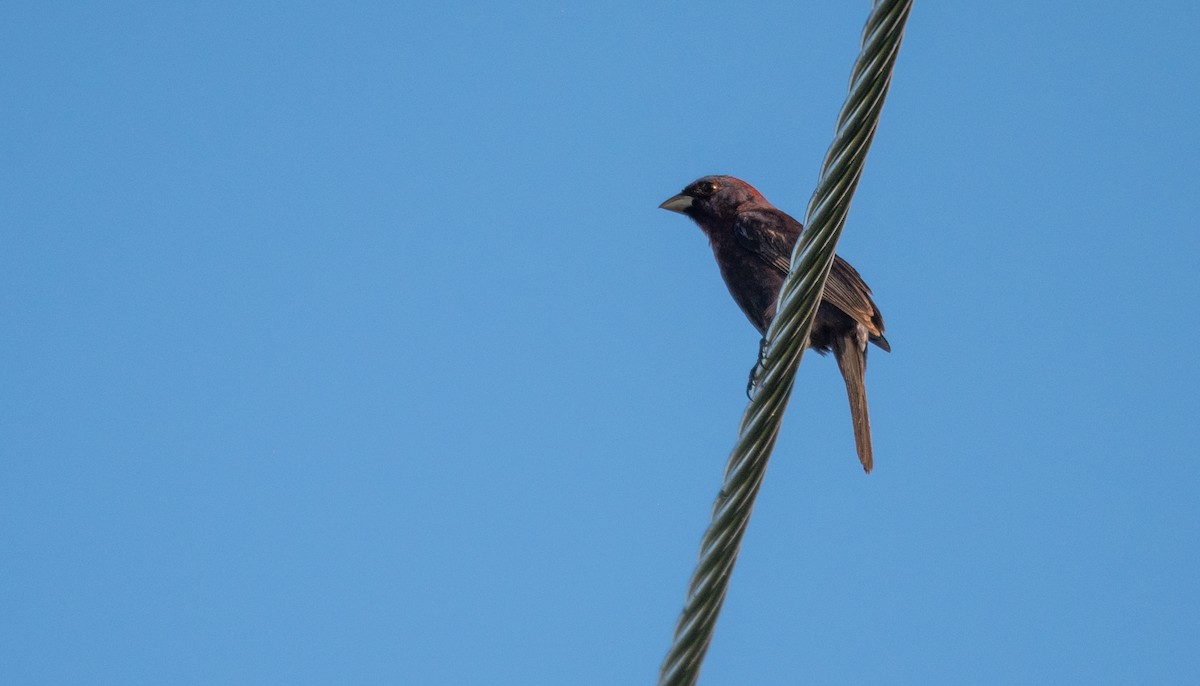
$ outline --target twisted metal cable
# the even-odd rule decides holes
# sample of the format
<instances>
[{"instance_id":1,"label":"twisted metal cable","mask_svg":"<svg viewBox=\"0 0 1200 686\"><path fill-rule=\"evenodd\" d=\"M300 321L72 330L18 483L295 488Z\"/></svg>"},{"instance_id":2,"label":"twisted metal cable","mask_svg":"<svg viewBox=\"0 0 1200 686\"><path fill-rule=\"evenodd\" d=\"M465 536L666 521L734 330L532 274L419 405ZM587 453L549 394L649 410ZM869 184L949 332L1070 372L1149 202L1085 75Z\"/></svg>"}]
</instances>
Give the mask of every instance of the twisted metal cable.
<instances>
[{"instance_id":1,"label":"twisted metal cable","mask_svg":"<svg viewBox=\"0 0 1200 686\"><path fill-rule=\"evenodd\" d=\"M676 626L674 641L660 669L659 686L691 686L696 683L728 586L728 582L780 425L842 230L886 96L912 0L876 0L862 35L862 49L853 69L848 96L839 115L835 137L825 157L818 185L809 203L804 222L806 228L792 253L792 267L781 289L778 313L767 333L761 366L756 369L754 389L739 429L739 436L726 467L724 483L713 507L712 520L702 540L700 558L691 579L683 611Z\"/></svg>"}]
</instances>

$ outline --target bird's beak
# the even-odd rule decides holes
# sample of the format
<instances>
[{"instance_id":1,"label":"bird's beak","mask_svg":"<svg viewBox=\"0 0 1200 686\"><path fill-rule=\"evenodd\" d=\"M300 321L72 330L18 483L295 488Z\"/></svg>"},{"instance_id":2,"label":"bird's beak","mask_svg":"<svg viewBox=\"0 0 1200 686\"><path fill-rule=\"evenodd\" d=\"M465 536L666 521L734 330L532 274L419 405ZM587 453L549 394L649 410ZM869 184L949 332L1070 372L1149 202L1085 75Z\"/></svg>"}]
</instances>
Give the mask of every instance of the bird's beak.
<instances>
[{"instance_id":1,"label":"bird's beak","mask_svg":"<svg viewBox=\"0 0 1200 686\"><path fill-rule=\"evenodd\" d=\"M693 198L683 194L678 194L668 199L659 205L659 208L680 213L684 213L693 205Z\"/></svg>"}]
</instances>

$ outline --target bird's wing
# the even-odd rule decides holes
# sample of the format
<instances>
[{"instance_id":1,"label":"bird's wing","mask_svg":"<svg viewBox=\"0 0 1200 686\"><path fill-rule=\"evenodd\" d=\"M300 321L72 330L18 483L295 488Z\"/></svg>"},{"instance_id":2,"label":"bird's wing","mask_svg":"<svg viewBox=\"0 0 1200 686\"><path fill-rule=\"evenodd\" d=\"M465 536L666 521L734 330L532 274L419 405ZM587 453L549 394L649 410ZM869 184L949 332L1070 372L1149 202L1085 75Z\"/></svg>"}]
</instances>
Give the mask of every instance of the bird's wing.
<instances>
[{"instance_id":1,"label":"bird's wing","mask_svg":"<svg viewBox=\"0 0 1200 686\"><path fill-rule=\"evenodd\" d=\"M788 274L792 250L800 232L799 223L781 212L748 211L739 213L734 225L734 232L738 245L756 255L784 275Z\"/></svg>"},{"instance_id":2,"label":"bird's wing","mask_svg":"<svg viewBox=\"0 0 1200 686\"><path fill-rule=\"evenodd\" d=\"M836 254L829 275L822 298L837 307L867 328L868 332L875 337L883 334L882 319L870 296L871 290L853 267Z\"/></svg>"},{"instance_id":3,"label":"bird's wing","mask_svg":"<svg viewBox=\"0 0 1200 686\"><path fill-rule=\"evenodd\" d=\"M800 232L800 224L782 212L749 211L740 213L734 227L734 232L739 245L755 254L783 274L788 273L792 250ZM822 299L833 305L863 325L872 337L881 337L883 332L882 319L870 296L871 291L857 271L843 259L835 255Z\"/></svg>"}]
</instances>

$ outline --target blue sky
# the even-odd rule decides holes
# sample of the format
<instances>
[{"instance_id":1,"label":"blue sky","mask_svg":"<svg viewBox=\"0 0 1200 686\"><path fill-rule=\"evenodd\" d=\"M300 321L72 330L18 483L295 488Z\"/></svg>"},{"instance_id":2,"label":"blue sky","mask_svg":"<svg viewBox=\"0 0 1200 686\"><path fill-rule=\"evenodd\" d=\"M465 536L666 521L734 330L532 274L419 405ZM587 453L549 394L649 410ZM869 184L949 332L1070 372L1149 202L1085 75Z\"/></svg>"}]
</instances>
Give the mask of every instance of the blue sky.
<instances>
[{"instance_id":1,"label":"blue sky","mask_svg":"<svg viewBox=\"0 0 1200 686\"><path fill-rule=\"evenodd\" d=\"M657 204L703 173L734 173L801 217L843 98L868 3L492 4L461 3L6 3L0 11L0 356L0 682L15 684L649 684L666 650L742 409L758 338L725 291L701 233ZM832 360L806 355L700 683L823 684L1195 683L1200 680L1200 529L1196 339L1200 140L1196 7L1187 3L917 3L878 134L839 249L873 286L894 352L871 354L868 377L877 469L868 477L858 468L842 384Z\"/></svg>"}]
</instances>

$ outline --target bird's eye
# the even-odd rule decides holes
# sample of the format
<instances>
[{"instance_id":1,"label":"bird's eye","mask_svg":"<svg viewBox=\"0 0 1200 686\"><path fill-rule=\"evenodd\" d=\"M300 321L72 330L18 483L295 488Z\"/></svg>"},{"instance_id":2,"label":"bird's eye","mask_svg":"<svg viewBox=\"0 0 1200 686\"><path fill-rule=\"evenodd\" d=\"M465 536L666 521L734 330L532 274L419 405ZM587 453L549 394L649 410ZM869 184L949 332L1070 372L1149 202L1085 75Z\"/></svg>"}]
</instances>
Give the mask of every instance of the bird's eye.
<instances>
[{"instance_id":1,"label":"bird's eye","mask_svg":"<svg viewBox=\"0 0 1200 686\"><path fill-rule=\"evenodd\" d=\"M705 196L709 196L713 194L718 190L719 186L715 181L705 181L700 183L698 189L701 194Z\"/></svg>"}]
</instances>

